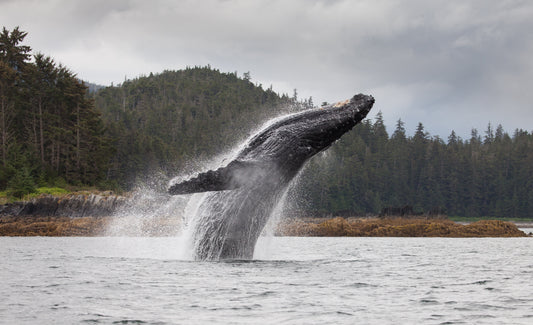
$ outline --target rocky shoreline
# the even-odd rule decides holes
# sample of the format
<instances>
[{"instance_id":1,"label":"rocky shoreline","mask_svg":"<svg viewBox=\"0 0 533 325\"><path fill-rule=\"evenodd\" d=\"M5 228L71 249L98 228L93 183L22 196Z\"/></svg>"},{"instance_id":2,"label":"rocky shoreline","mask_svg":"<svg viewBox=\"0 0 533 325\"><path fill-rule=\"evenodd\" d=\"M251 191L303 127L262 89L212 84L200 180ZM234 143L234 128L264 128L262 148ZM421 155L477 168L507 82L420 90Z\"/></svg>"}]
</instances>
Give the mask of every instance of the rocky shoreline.
<instances>
[{"instance_id":1,"label":"rocky shoreline","mask_svg":"<svg viewBox=\"0 0 533 325\"><path fill-rule=\"evenodd\" d=\"M67 217L73 218L110 216L116 211L127 203L127 197L113 194L112 192L86 193L81 192L57 196L46 194L41 195L28 201L21 201L0 205L0 217L7 216L32 216Z\"/></svg>"},{"instance_id":2,"label":"rocky shoreline","mask_svg":"<svg viewBox=\"0 0 533 325\"><path fill-rule=\"evenodd\" d=\"M465 225L446 220L408 219L397 218L389 219L382 219L348 220L341 217L323 220L319 223L303 220L285 220L279 223L274 234L278 236L333 237L451 237L527 237L514 223L495 220L485 220ZM59 216L1 216L0 221L0 236L106 236L108 227L113 221L114 217L86 217L74 218ZM179 227L179 222L164 219L145 226L142 236L176 236L176 228ZM126 236L132 234L121 234Z\"/></svg>"},{"instance_id":3,"label":"rocky shoreline","mask_svg":"<svg viewBox=\"0 0 533 325\"><path fill-rule=\"evenodd\" d=\"M29 201L0 205L0 236L108 236L107 227L119 217L113 217L113 213L128 204L129 198L108 192L96 193L77 193L60 196L42 195ZM416 217L382 218L298 218L281 220L274 232L276 236L330 236L365 237L523 237L528 236L512 222L493 220L485 220L467 224L457 223L446 219ZM173 220L166 215L144 225L143 236L175 236L181 220Z\"/></svg>"},{"instance_id":4,"label":"rocky shoreline","mask_svg":"<svg viewBox=\"0 0 533 325\"><path fill-rule=\"evenodd\" d=\"M291 219L282 221L278 226L276 234L280 236L293 236L366 237L454 237L458 238L473 237L526 237L527 235L511 222L496 220L483 220L468 224L461 224L445 219L415 218L404 217L398 218L391 217L387 218L346 218L339 217L325 220L309 219Z\"/></svg>"}]
</instances>

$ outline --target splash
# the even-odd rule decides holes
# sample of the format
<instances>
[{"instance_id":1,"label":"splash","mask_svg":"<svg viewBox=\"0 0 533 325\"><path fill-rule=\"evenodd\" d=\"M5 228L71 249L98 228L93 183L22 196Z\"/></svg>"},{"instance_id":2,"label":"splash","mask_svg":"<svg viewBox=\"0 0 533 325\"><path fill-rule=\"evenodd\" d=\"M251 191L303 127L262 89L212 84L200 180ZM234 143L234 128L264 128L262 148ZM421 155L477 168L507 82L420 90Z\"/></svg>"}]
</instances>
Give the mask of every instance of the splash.
<instances>
[{"instance_id":1,"label":"splash","mask_svg":"<svg viewBox=\"0 0 533 325\"><path fill-rule=\"evenodd\" d=\"M197 260L252 259L257 240L271 217L280 211L280 206L286 197L288 188L308 159L327 148L344 134L350 130L366 116L374 103L374 97L359 94L345 102L320 109L310 110L278 118L267 123L265 127L235 151L228 164L215 170L210 170L186 180L180 180L169 188L169 193L177 196L194 193L208 192L204 194L196 194L187 210L193 215L186 217L188 225L186 234L192 253L192 257Z\"/></svg>"},{"instance_id":2,"label":"splash","mask_svg":"<svg viewBox=\"0 0 533 325\"><path fill-rule=\"evenodd\" d=\"M180 234L182 227L185 213L184 213L188 200L183 197L172 197L155 189L144 186L141 186L132 192L125 205L119 210L114 213L112 220L109 224L104 235L109 236L123 236L134 237L157 236L175 236Z\"/></svg>"}]
</instances>

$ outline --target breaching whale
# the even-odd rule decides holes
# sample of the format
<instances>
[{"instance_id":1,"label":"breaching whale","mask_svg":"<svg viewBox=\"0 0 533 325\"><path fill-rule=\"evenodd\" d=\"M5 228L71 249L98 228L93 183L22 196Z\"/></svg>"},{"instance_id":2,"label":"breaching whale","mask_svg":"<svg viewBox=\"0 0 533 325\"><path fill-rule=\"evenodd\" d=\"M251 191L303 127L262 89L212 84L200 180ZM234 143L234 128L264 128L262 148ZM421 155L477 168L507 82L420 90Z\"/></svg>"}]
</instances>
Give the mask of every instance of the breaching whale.
<instances>
[{"instance_id":1,"label":"breaching whale","mask_svg":"<svg viewBox=\"0 0 533 325\"><path fill-rule=\"evenodd\" d=\"M252 259L256 242L276 205L292 180L301 169L309 158L326 149L359 122L364 119L374 104L374 97L358 94L349 100L325 107L305 111L287 116L272 123L253 137L229 164L216 170L212 170L199 174L193 178L170 186L168 193L175 195L203 192L210 192L203 199L198 209L195 218L193 233L194 259L199 260L244 259Z\"/></svg>"}]
</instances>

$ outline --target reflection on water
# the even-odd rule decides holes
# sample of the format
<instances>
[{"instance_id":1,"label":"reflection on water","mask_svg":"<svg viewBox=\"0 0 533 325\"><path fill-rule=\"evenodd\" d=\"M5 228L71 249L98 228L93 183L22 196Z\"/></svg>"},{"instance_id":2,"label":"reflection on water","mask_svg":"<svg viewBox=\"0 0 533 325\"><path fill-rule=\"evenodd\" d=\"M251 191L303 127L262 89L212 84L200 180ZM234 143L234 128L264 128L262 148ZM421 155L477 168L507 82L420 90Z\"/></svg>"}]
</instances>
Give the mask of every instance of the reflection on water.
<instances>
[{"instance_id":1,"label":"reflection on water","mask_svg":"<svg viewBox=\"0 0 533 325\"><path fill-rule=\"evenodd\" d=\"M530 324L533 319L533 261L531 257L533 242L531 238L484 238L480 239L424 238L261 238L253 261L195 262L184 260L182 238L0 238L1 280L0 322L8 324L97 323L137 323L160 324L193 323L228 323L241 324L260 323L319 324L360 323L387 324L410 323L438 324L447 323Z\"/></svg>"}]
</instances>

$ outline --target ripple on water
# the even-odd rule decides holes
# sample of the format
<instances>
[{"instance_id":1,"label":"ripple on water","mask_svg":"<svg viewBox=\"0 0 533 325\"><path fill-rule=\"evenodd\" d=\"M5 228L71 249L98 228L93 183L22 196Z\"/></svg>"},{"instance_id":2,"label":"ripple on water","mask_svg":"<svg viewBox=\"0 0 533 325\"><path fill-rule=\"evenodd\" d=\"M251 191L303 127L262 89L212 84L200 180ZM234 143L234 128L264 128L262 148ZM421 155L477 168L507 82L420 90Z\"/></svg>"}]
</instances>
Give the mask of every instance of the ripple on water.
<instances>
[{"instance_id":1,"label":"ripple on water","mask_svg":"<svg viewBox=\"0 0 533 325\"><path fill-rule=\"evenodd\" d=\"M0 319L7 324L55 323L58 319L66 323L166 324L187 323L284 323L377 324L411 323L452 324L466 323L530 324L533 317L533 286L531 279L533 242L530 238L498 240L485 239L335 238L271 238L270 242L284 249L268 253L269 259L246 261L198 262L178 260L167 246L177 243L176 239L126 239L119 243L112 238L71 238L61 240L33 238L15 240L0 238L0 251L3 261L0 271L0 292L7 292L0 304ZM135 251L127 251L129 244Z\"/></svg>"}]
</instances>

